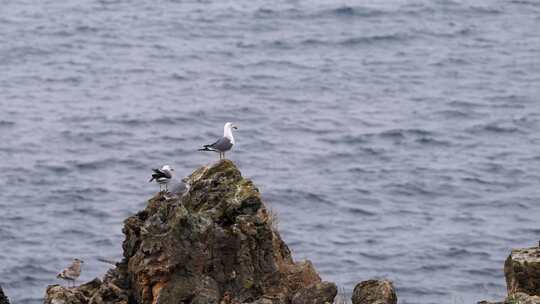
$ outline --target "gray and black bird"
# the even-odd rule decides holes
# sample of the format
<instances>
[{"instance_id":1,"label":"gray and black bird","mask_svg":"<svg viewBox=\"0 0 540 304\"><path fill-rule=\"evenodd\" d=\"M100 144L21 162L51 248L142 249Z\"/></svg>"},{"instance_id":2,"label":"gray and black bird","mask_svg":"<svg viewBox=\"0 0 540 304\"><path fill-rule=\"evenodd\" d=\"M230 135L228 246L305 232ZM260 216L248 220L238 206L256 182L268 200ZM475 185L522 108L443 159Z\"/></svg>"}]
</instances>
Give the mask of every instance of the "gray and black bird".
<instances>
[{"instance_id":1,"label":"gray and black bird","mask_svg":"<svg viewBox=\"0 0 540 304\"><path fill-rule=\"evenodd\" d=\"M225 152L231 150L235 143L235 141L232 133L232 129L237 129L239 128L232 123L228 121L224 126L224 133L223 137L222 137L212 144L205 145L198 151L211 151L219 153L220 160L221 159L225 158Z\"/></svg>"},{"instance_id":2,"label":"gray and black bird","mask_svg":"<svg viewBox=\"0 0 540 304\"><path fill-rule=\"evenodd\" d=\"M165 191L168 191L167 186L170 181L171 181L172 177L172 172L175 170L168 165L164 165L159 169L152 169L153 171L152 176L149 182L151 182L155 180L160 186L160 192L163 192L163 185L165 189Z\"/></svg>"}]
</instances>

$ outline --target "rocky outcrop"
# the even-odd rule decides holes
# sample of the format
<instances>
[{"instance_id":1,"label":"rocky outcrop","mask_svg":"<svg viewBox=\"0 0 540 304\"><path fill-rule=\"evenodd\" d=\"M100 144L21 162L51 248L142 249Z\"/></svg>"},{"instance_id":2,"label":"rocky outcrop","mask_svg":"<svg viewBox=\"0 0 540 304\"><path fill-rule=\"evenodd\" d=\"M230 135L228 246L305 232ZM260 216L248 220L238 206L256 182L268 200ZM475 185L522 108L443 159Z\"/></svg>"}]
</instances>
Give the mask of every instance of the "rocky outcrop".
<instances>
[{"instance_id":1,"label":"rocky outcrop","mask_svg":"<svg viewBox=\"0 0 540 304\"><path fill-rule=\"evenodd\" d=\"M532 296L528 294L520 292L519 292L512 294L507 297L504 303L507 304L540 304L540 297L538 296Z\"/></svg>"},{"instance_id":2,"label":"rocky outcrop","mask_svg":"<svg viewBox=\"0 0 540 304\"><path fill-rule=\"evenodd\" d=\"M291 304L324 304L329 302L328 299L334 299L337 294L337 289L335 283L323 282L315 283L311 285L296 292L292 299Z\"/></svg>"},{"instance_id":3,"label":"rocky outcrop","mask_svg":"<svg viewBox=\"0 0 540 304\"><path fill-rule=\"evenodd\" d=\"M353 291L352 300L353 304L397 304L397 298L394 287L392 282L387 280L367 280L369 281L364 281L356 285Z\"/></svg>"},{"instance_id":4,"label":"rocky outcrop","mask_svg":"<svg viewBox=\"0 0 540 304\"><path fill-rule=\"evenodd\" d=\"M509 295L520 292L533 296L540 296L540 246L529 248L512 250L504 265L505 276L507 285L507 290Z\"/></svg>"},{"instance_id":5,"label":"rocky outcrop","mask_svg":"<svg viewBox=\"0 0 540 304\"><path fill-rule=\"evenodd\" d=\"M2 288L0 285L0 304L9 304L9 301L7 297L4 293Z\"/></svg>"},{"instance_id":6,"label":"rocky outcrop","mask_svg":"<svg viewBox=\"0 0 540 304\"><path fill-rule=\"evenodd\" d=\"M494 302L482 301L477 304L540 304L540 244L536 247L520 249L513 249L505 262L504 269L507 286L507 298L502 302Z\"/></svg>"},{"instance_id":7,"label":"rocky outcrop","mask_svg":"<svg viewBox=\"0 0 540 304\"><path fill-rule=\"evenodd\" d=\"M124 230L125 238L123 244L124 256L123 261L107 274L103 280L95 280L76 288L66 288L56 285L48 286L45 304L62 303L66 304L77 303L85 304L118 303L162 304L177 303L207 304L236 303L269 304L332 303L336 292L336 284L323 282L310 262L294 262L289 249L280 236L272 227L272 219L261 199L259 192L250 180L243 178L232 161L222 160L212 166L199 168L186 179L187 191L182 195L169 197L159 194L150 199L146 208L125 220Z\"/></svg>"},{"instance_id":8,"label":"rocky outcrop","mask_svg":"<svg viewBox=\"0 0 540 304\"><path fill-rule=\"evenodd\" d=\"M81 285L76 288L70 288L57 285L52 285L47 288L44 303L47 304L87 304L129 304L129 287L125 264L118 263L115 269L109 270L102 280L96 279Z\"/></svg>"}]
</instances>

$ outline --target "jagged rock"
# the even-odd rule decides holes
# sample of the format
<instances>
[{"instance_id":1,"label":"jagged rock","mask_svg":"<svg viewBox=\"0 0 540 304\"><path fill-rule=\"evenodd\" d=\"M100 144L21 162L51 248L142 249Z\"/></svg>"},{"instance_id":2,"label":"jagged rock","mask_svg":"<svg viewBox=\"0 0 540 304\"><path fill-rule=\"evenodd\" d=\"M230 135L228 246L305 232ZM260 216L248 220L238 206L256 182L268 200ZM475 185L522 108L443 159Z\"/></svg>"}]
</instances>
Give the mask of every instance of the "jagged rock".
<instances>
[{"instance_id":1,"label":"jagged rock","mask_svg":"<svg viewBox=\"0 0 540 304\"><path fill-rule=\"evenodd\" d=\"M291 304L322 304L331 303L328 299L334 299L337 293L337 288L334 283L326 282L322 282L313 284L296 292L292 299Z\"/></svg>"},{"instance_id":2,"label":"jagged rock","mask_svg":"<svg viewBox=\"0 0 540 304\"><path fill-rule=\"evenodd\" d=\"M51 285L47 287L46 293L45 304L62 304L66 303L75 304L79 304L88 303L88 299L94 294L95 294L102 284L102 283L99 279L95 279L87 283L83 284L76 288L64 287L60 285Z\"/></svg>"},{"instance_id":3,"label":"jagged rock","mask_svg":"<svg viewBox=\"0 0 540 304\"><path fill-rule=\"evenodd\" d=\"M397 304L397 298L394 287L392 282L387 280L367 280L369 281L364 281L356 285L353 291L352 300L353 304Z\"/></svg>"},{"instance_id":4,"label":"jagged rock","mask_svg":"<svg viewBox=\"0 0 540 304\"><path fill-rule=\"evenodd\" d=\"M540 304L540 297L536 296L531 296L521 292L517 292L507 297L504 301L500 302L482 301L477 302L477 304Z\"/></svg>"},{"instance_id":5,"label":"jagged rock","mask_svg":"<svg viewBox=\"0 0 540 304\"><path fill-rule=\"evenodd\" d=\"M64 287L59 285L52 285L47 287L44 304L127 304L129 301L129 291L128 278L126 272L126 264L118 263L116 268L109 270L102 281L97 278L87 283L81 285L75 288Z\"/></svg>"},{"instance_id":6,"label":"jagged rock","mask_svg":"<svg viewBox=\"0 0 540 304\"><path fill-rule=\"evenodd\" d=\"M7 297L4 293L2 288L0 285L0 304L9 304L9 301Z\"/></svg>"},{"instance_id":7,"label":"jagged rock","mask_svg":"<svg viewBox=\"0 0 540 304\"><path fill-rule=\"evenodd\" d=\"M222 160L212 166L199 168L186 179L187 191L182 195L175 194L170 197L160 194L150 199L146 208L125 220L123 230L125 237L123 244L124 258L95 289L87 288L88 292L83 292L83 286L69 289L55 285L48 288L45 304L107 304L111 303L166 304L237 304L241 303L264 304L300 304L302 297L309 299L309 303L332 303L337 287L332 283L321 283L321 279L310 262L294 262L287 246L282 240L278 232L272 229L272 218L261 200L259 192L250 180L243 178L232 161ZM64 302L51 302L58 298Z\"/></svg>"},{"instance_id":8,"label":"jagged rock","mask_svg":"<svg viewBox=\"0 0 540 304\"><path fill-rule=\"evenodd\" d=\"M505 301L504 304L540 304L540 297L538 296L532 296L522 292L517 292L508 296Z\"/></svg>"},{"instance_id":9,"label":"jagged rock","mask_svg":"<svg viewBox=\"0 0 540 304\"><path fill-rule=\"evenodd\" d=\"M124 243L125 257L128 261L128 271L132 276L133 295L139 303L176 303L181 300L187 303L219 303L226 291L232 296L231 301L246 302L255 301L263 297L280 299L276 303L288 303L295 292L311 284L321 281L311 263L294 263L289 250L276 231L272 229L271 218L262 202L257 188L248 180L243 178L234 164L226 159L210 167L204 167L191 174L187 180L189 191L178 200L166 200L160 196L153 198L145 210L127 220L125 228L126 239Z\"/></svg>"},{"instance_id":10,"label":"jagged rock","mask_svg":"<svg viewBox=\"0 0 540 304\"><path fill-rule=\"evenodd\" d=\"M531 247L533 248L517 249L513 250L507 259L504 266L505 275L507 286L508 295L511 295L517 292L522 292L531 296L540 296L540 247Z\"/></svg>"}]
</instances>

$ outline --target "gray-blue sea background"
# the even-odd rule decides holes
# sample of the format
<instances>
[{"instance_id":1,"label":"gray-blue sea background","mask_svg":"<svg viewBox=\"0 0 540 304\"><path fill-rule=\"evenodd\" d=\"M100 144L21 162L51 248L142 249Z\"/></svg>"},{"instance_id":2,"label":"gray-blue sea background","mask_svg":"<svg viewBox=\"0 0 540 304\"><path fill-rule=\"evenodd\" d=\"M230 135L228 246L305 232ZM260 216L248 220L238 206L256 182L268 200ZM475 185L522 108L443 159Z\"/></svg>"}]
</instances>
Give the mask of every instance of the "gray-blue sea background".
<instances>
[{"instance_id":1,"label":"gray-blue sea background","mask_svg":"<svg viewBox=\"0 0 540 304\"><path fill-rule=\"evenodd\" d=\"M363 1L275 0L168 1L91 0L71 1L0 0L0 283L15 304L40 304L46 285L58 283L54 275L76 257L86 260L82 281L103 275L109 266L95 260L100 257L116 259L121 258L122 221L142 208L159 187L148 183L150 169L166 163L174 166L179 177L218 158L195 150L221 136L224 121L238 123L235 151L228 155L260 189L265 200L279 216L279 229L297 259L311 259L324 280L334 281L349 294L357 282L375 277L389 278L395 282L400 303L471 303L483 299L496 299L505 296L503 261L513 247L534 246L540 237L540 2L535 0L489 0L462 1L428 0Z\"/></svg>"}]
</instances>

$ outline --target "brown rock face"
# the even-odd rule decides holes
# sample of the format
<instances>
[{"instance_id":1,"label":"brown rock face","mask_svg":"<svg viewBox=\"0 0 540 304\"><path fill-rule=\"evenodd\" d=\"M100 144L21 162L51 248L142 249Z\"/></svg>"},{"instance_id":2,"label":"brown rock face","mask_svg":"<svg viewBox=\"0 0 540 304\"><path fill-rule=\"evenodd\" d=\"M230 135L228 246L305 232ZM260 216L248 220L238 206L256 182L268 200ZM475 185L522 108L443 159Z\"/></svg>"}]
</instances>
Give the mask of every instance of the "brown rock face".
<instances>
[{"instance_id":1,"label":"brown rock face","mask_svg":"<svg viewBox=\"0 0 540 304\"><path fill-rule=\"evenodd\" d=\"M96 285L88 295L82 292L82 287L68 290L56 285L48 288L45 304L53 303L49 299L63 295L70 297L64 304L76 303L88 304L114 303L165 304L200 304L237 303L270 304L331 303L336 293L336 286L332 283L323 283L310 262L294 262L287 246L272 227L272 218L261 200L258 190L250 181L242 177L235 165L226 159L208 167L202 167L191 174L187 180L188 189L181 197L169 198L160 194L149 200L147 207L135 215L126 219L123 231L126 237L123 243L124 258L102 283ZM299 302L304 297L313 301Z\"/></svg>"},{"instance_id":2,"label":"brown rock face","mask_svg":"<svg viewBox=\"0 0 540 304\"><path fill-rule=\"evenodd\" d=\"M292 304L321 304L332 303L327 300L334 299L337 293L337 289L335 283L323 282L320 283L316 283L309 286L296 292L292 299Z\"/></svg>"},{"instance_id":3,"label":"brown rock face","mask_svg":"<svg viewBox=\"0 0 540 304\"><path fill-rule=\"evenodd\" d=\"M517 292L522 292L531 296L540 296L540 247L531 247L533 248L517 249L513 250L507 259L504 266L505 275L508 293L509 296Z\"/></svg>"},{"instance_id":4,"label":"brown rock face","mask_svg":"<svg viewBox=\"0 0 540 304\"><path fill-rule=\"evenodd\" d=\"M0 304L9 304L9 301L7 297L4 293L0 285Z\"/></svg>"},{"instance_id":5,"label":"brown rock face","mask_svg":"<svg viewBox=\"0 0 540 304\"><path fill-rule=\"evenodd\" d=\"M368 280L357 284L353 291L352 302L354 304L397 304L397 298L394 287L391 281L385 280Z\"/></svg>"},{"instance_id":6,"label":"brown rock face","mask_svg":"<svg viewBox=\"0 0 540 304\"><path fill-rule=\"evenodd\" d=\"M116 269L109 271L105 276L103 281L96 279L81 285L76 288L69 288L58 285L52 285L47 287L44 304L105 304L128 304L128 290L121 288L126 286L120 281L127 279L120 274L120 273L124 267L119 264Z\"/></svg>"}]
</instances>

